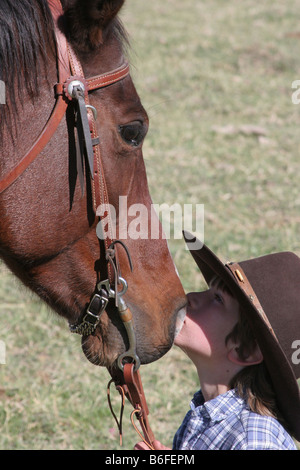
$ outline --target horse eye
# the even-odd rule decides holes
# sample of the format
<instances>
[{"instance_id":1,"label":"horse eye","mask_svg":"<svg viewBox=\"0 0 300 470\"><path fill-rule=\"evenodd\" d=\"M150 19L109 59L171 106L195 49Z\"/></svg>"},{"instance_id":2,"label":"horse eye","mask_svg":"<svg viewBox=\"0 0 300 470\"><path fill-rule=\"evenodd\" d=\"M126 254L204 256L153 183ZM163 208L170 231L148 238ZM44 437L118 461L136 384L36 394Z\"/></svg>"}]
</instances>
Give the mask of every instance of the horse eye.
<instances>
[{"instance_id":1,"label":"horse eye","mask_svg":"<svg viewBox=\"0 0 300 470\"><path fill-rule=\"evenodd\" d=\"M119 126L119 131L123 140L128 144L135 147L139 146L140 144L143 140L145 136L145 130L143 125L139 122L137 122L126 125Z\"/></svg>"}]
</instances>

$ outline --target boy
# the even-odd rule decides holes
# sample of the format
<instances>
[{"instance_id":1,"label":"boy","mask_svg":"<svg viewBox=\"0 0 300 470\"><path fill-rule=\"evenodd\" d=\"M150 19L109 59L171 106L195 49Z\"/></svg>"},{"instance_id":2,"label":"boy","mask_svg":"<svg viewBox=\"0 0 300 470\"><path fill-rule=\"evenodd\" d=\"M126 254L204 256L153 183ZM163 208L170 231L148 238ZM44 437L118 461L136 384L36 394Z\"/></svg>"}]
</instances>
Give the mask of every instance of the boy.
<instances>
[{"instance_id":1,"label":"boy","mask_svg":"<svg viewBox=\"0 0 300 470\"><path fill-rule=\"evenodd\" d=\"M296 349L300 339L300 300L299 296L300 274L300 259L292 253L278 253L243 262L225 265L204 245L199 249L192 249L201 242L186 231L184 235L189 248L209 287L208 291L188 294L187 316L175 342L188 356L197 368L201 390L195 394L191 407L174 438L173 450L230 450L296 450L296 446L291 436L300 441L300 396L297 380L300 376L300 351ZM168 448L155 441L155 448L161 450ZM134 449L147 449L146 445L139 442Z\"/></svg>"}]
</instances>

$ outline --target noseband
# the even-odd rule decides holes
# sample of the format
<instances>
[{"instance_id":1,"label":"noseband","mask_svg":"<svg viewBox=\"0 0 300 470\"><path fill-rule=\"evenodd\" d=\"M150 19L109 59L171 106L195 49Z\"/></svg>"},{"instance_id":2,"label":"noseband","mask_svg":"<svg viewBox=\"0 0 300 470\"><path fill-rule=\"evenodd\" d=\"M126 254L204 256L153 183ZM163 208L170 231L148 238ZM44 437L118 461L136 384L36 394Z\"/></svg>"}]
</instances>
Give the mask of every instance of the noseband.
<instances>
[{"instance_id":1,"label":"noseband","mask_svg":"<svg viewBox=\"0 0 300 470\"><path fill-rule=\"evenodd\" d=\"M91 179L93 203L93 208L96 215L98 206L107 208L105 216L108 233L104 238L107 266L108 279L98 283L96 292L83 316L75 323L70 325L70 331L85 336L93 334L110 299L114 299L120 317L126 330L129 342L129 349L118 358L118 370L109 370L114 382L122 395L127 397L134 407L133 413L137 415L145 437L145 441L150 447L154 439L147 417L149 413L145 399L139 372L140 360L136 353L136 340L133 325L132 314L123 297L127 290L127 281L121 277L117 256L116 245L121 244L126 251L131 267L131 260L126 246L120 240L114 240L109 205L108 193L102 164L100 144L96 123L97 117L97 111L89 102L88 92L110 86L126 78L129 74L129 64L125 62L117 68L109 72L89 78L85 78L81 64L59 25L59 19L64 15L60 0L47 0L53 18L56 41L58 76L58 81L54 87L56 102L51 114L40 135L20 162L7 174L0 181L0 194L12 185L25 171L45 147L55 133L71 102L75 105L77 120L76 125L78 133L76 143L77 167L81 188L83 192L83 174L82 169L85 150Z\"/></svg>"}]
</instances>

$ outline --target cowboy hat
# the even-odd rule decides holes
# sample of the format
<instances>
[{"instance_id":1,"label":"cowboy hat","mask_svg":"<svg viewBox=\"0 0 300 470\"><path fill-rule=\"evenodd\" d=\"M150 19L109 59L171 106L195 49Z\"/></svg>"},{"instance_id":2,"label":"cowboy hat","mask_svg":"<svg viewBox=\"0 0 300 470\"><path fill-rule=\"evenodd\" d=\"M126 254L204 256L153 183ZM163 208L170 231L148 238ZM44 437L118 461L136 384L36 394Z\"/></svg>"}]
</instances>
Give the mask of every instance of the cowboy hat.
<instances>
[{"instance_id":1,"label":"cowboy hat","mask_svg":"<svg viewBox=\"0 0 300 470\"><path fill-rule=\"evenodd\" d=\"M273 384L277 399L278 406L290 427L289 429L296 439L300 441L300 393L297 381L300 377L300 258L293 253L289 252L274 253L238 263L223 264L212 251L189 232L183 231L184 237L190 252L208 284L217 275L222 279L235 297L246 314L262 353Z\"/></svg>"}]
</instances>

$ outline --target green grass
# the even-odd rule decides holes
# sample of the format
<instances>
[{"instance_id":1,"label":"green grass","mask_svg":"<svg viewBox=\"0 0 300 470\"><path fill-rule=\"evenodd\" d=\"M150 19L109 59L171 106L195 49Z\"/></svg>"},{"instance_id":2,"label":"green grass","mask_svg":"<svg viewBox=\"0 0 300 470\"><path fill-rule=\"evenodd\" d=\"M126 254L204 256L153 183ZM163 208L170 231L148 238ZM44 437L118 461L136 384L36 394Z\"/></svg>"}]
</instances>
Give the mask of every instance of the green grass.
<instances>
[{"instance_id":1,"label":"green grass","mask_svg":"<svg viewBox=\"0 0 300 470\"><path fill-rule=\"evenodd\" d=\"M205 2L170 0L145 2L133 0L127 3L122 15L132 41L131 62L136 86L150 117L150 130L144 146L144 153L152 197L155 203L205 204L205 242L224 260L240 260L274 251L291 250L300 255L300 202L299 187L300 165L300 106L291 104L292 82L299 78L299 2L295 0L254 2L249 0L224 2L220 0ZM107 372L88 363L81 352L80 339L69 334L66 326L20 286L2 265L0 275L0 339L5 340L7 349L7 364L0 369L0 449L119 449L118 436L106 402L106 384L109 379ZM188 407L191 396L198 386L194 368L180 351L175 348L157 363L142 367L141 372L150 409L151 424L158 439L168 446ZM170 240L170 248L186 291L199 289L203 282L181 240ZM138 438L129 424L130 406L126 405L124 428L124 449L131 449Z\"/></svg>"}]
</instances>

